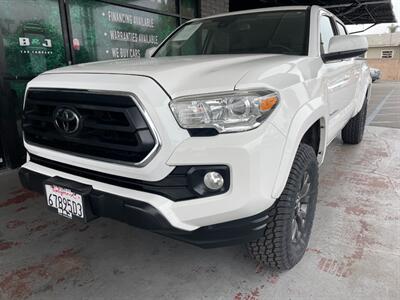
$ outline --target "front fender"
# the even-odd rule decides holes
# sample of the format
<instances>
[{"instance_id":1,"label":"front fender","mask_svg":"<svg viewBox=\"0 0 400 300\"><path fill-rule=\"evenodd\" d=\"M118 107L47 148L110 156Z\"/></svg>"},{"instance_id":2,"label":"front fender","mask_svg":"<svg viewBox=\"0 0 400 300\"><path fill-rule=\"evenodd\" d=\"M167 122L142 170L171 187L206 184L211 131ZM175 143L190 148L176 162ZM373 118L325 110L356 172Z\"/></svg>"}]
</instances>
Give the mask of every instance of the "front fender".
<instances>
[{"instance_id":1,"label":"front fender","mask_svg":"<svg viewBox=\"0 0 400 300\"><path fill-rule=\"evenodd\" d=\"M272 197L277 198L280 196L286 184L294 159L299 145L304 135L313 124L319 120L322 122L320 124L321 128L320 145L319 149L318 160L321 165L324 157L327 144L327 137L325 133L326 124L329 114L329 110L327 104L320 97L312 100L303 105L296 113L291 123L289 128L279 169L274 186Z\"/></svg>"}]
</instances>

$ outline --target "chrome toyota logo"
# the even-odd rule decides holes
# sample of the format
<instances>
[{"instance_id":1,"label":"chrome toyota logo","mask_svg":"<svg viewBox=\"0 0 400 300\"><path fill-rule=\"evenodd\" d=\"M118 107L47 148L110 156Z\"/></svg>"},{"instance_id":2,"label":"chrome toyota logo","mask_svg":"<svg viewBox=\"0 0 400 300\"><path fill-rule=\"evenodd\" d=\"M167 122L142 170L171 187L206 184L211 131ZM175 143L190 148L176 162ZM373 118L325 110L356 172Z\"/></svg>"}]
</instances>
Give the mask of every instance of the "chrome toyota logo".
<instances>
[{"instance_id":1,"label":"chrome toyota logo","mask_svg":"<svg viewBox=\"0 0 400 300\"><path fill-rule=\"evenodd\" d=\"M55 126L61 133L66 134L73 134L77 132L80 128L80 118L78 114L73 110L69 108L61 107L63 108L59 108L55 111L54 118L54 122Z\"/></svg>"}]
</instances>

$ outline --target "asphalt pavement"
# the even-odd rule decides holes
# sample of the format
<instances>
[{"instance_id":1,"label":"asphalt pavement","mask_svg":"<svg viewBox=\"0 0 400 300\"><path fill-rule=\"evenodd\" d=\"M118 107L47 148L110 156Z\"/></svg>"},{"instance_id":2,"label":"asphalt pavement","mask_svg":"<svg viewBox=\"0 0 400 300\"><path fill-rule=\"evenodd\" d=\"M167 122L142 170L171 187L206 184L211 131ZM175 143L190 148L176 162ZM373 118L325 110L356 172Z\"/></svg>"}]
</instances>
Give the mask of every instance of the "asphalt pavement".
<instances>
[{"instance_id":1,"label":"asphalt pavement","mask_svg":"<svg viewBox=\"0 0 400 300\"><path fill-rule=\"evenodd\" d=\"M400 128L400 81L381 81L379 80L372 84L371 92L372 92L368 108L367 125L396 128Z\"/></svg>"}]
</instances>

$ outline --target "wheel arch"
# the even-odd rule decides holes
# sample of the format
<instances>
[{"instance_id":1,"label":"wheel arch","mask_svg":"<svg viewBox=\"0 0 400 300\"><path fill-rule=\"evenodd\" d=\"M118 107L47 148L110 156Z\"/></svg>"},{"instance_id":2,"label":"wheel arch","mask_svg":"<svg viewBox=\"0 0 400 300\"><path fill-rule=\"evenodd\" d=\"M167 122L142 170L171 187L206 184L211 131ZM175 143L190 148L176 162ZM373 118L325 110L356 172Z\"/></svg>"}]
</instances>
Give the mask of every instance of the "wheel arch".
<instances>
[{"instance_id":1,"label":"wheel arch","mask_svg":"<svg viewBox=\"0 0 400 300\"><path fill-rule=\"evenodd\" d=\"M368 67L364 65L363 64L360 77L357 91L354 99L355 103L354 111L352 117L353 117L362 109L365 99L369 100L371 94L372 80L372 79L370 75Z\"/></svg>"},{"instance_id":2,"label":"wheel arch","mask_svg":"<svg viewBox=\"0 0 400 300\"><path fill-rule=\"evenodd\" d=\"M285 186L299 146L303 142L310 145L315 151L319 165L323 163L327 142L327 136L326 131L329 112L327 105L322 98L316 98L300 108L295 115L290 125L287 136L283 154L281 158L281 162L272 193L272 197L276 199L280 196Z\"/></svg>"}]
</instances>

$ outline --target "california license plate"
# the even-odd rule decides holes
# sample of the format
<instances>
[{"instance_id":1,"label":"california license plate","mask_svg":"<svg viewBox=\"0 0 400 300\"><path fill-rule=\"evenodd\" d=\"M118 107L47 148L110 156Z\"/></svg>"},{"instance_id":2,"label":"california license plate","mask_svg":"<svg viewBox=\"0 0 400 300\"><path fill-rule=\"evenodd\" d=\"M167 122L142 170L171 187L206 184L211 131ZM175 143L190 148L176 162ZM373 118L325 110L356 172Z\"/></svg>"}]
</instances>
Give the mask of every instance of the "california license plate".
<instances>
[{"instance_id":1,"label":"california license plate","mask_svg":"<svg viewBox=\"0 0 400 300\"><path fill-rule=\"evenodd\" d=\"M70 189L54 185L45 184L46 196L48 206L52 207L56 209L59 215L70 219L74 216L83 219L85 216L83 202L83 197L79 194L72 191Z\"/></svg>"}]
</instances>

